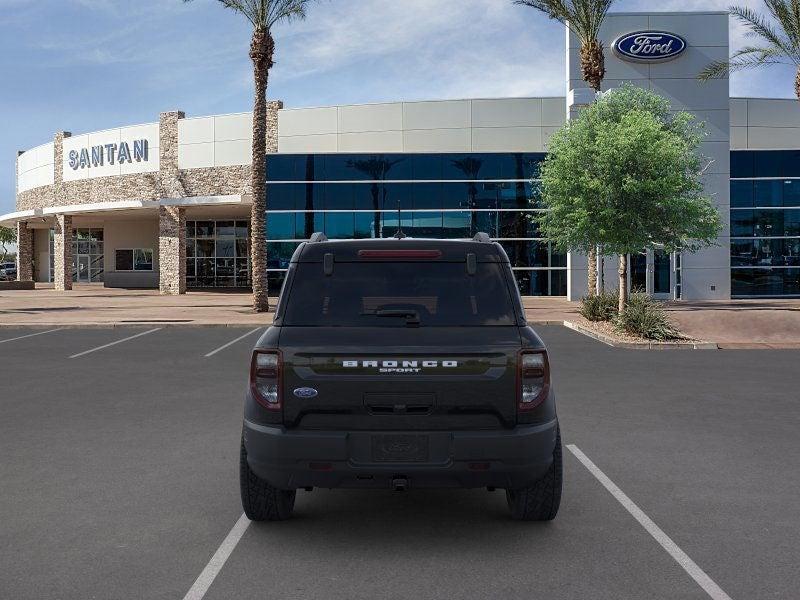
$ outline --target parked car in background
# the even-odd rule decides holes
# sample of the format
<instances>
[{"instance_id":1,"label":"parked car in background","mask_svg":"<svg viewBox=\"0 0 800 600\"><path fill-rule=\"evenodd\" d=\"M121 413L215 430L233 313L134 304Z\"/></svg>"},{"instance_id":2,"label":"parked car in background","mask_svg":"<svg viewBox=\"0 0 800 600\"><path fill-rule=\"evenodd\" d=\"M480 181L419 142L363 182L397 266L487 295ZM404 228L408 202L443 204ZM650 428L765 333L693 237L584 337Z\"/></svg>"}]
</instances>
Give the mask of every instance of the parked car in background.
<instances>
[{"instance_id":1,"label":"parked car in background","mask_svg":"<svg viewBox=\"0 0 800 600\"><path fill-rule=\"evenodd\" d=\"M5 262L0 264L0 280L6 281L15 280L17 276L17 270L16 263L12 262Z\"/></svg>"}]
</instances>

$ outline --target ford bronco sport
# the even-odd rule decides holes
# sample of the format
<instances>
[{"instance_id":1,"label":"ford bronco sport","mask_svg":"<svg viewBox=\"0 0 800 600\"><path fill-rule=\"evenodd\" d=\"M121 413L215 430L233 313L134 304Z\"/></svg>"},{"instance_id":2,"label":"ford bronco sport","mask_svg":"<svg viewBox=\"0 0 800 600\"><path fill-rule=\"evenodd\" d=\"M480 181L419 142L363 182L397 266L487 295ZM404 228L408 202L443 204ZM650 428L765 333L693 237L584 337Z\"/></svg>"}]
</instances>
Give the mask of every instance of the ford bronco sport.
<instances>
[{"instance_id":1,"label":"ford bronco sport","mask_svg":"<svg viewBox=\"0 0 800 600\"><path fill-rule=\"evenodd\" d=\"M262 336L253 351L245 410L240 462L241 497L245 513L252 520L284 520L292 514L297 489L328 488L376 488L395 489L445 487L505 489L512 517L521 520L551 520L559 508L562 484L562 451L547 349L527 321L506 253L484 233L469 241L386 239L331 241L317 233L293 254L272 325Z\"/></svg>"}]
</instances>

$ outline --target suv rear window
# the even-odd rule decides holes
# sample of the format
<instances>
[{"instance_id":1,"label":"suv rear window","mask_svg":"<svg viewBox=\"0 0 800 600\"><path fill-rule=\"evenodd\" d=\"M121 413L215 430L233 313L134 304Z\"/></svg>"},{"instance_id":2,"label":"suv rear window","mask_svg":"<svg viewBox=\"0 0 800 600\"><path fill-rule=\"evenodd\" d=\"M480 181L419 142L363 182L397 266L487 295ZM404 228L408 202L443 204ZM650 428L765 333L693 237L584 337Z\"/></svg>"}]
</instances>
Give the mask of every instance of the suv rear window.
<instances>
[{"instance_id":1,"label":"suv rear window","mask_svg":"<svg viewBox=\"0 0 800 600\"><path fill-rule=\"evenodd\" d=\"M515 326L514 306L503 270L509 266L497 263L478 263L475 276L466 275L466 263L430 262L348 262L335 264L333 275L325 277L321 263L301 263L293 265L294 275L282 324L288 326L401 327L417 324L425 326Z\"/></svg>"}]
</instances>

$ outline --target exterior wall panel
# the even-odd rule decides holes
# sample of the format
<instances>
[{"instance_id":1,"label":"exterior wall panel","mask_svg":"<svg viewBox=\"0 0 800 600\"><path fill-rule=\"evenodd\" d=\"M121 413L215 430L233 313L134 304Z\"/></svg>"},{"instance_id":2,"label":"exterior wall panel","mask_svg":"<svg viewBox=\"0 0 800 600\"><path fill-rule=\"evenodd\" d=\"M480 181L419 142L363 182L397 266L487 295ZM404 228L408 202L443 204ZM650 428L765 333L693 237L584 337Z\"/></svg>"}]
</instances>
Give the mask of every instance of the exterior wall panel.
<instances>
[{"instance_id":1,"label":"exterior wall panel","mask_svg":"<svg viewBox=\"0 0 800 600\"><path fill-rule=\"evenodd\" d=\"M543 151L542 127L510 127L506 128L495 127L491 128L473 128L473 135L472 150L480 152L521 152L532 151L536 152Z\"/></svg>"},{"instance_id":2,"label":"exterior wall panel","mask_svg":"<svg viewBox=\"0 0 800 600\"><path fill-rule=\"evenodd\" d=\"M500 100L472 100L472 126L476 128L483 128L542 127L542 100L538 98L513 98Z\"/></svg>"},{"instance_id":3,"label":"exterior wall panel","mask_svg":"<svg viewBox=\"0 0 800 600\"><path fill-rule=\"evenodd\" d=\"M389 103L385 104L378 104L347 106L338 107L338 132L343 134L348 133L397 131L403 130L403 111L401 103Z\"/></svg>"},{"instance_id":4,"label":"exterior wall panel","mask_svg":"<svg viewBox=\"0 0 800 600\"><path fill-rule=\"evenodd\" d=\"M411 102L403 104L403 121L405 129L433 129L468 128L472 126L471 119L471 102L466 100L450 101Z\"/></svg>"},{"instance_id":5,"label":"exterior wall panel","mask_svg":"<svg viewBox=\"0 0 800 600\"><path fill-rule=\"evenodd\" d=\"M468 129L432 129L430 130L412 130L403 132L404 152L469 152L472 148L472 131Z\"/></svg>"}]
</instances>

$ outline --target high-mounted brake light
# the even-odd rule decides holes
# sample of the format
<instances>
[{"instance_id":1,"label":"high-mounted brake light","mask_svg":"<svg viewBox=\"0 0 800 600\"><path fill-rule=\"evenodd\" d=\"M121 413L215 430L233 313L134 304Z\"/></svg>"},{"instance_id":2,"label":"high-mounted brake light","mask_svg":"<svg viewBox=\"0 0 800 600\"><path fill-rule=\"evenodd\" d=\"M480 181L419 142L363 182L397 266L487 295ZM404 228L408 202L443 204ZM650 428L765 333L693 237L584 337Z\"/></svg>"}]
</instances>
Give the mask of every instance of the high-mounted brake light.
<instances>
[{"instance_id":1,"label":"high-mounted brake light","mask_svg":"<svg viewBox=\"0 0 800 600\"><path fill-rule=\"evenodd\" d=\"M439 259L443 253L439 250L419 250L407 249L405 250L359 250L358 255L361 258L404 258L427 259Z\"/></svg>"},{"instance_id":2,"label":"high-mounted brake light","mask_svg":"<svg viewBox=\"0 0 800 600\"><path fill-rule=\"evenodd\" d=\"M550 377L548 357L545 350L522 350L518 358L518 410L523 411L532 410L541 404L548 397L550 384Z\"/></svg>"},{"instance_id":3,"label":"high-mounted brake light","mask_svg":"<svg viewBox=\"0 0 800 600\"><path fill-rule=\"evenodd\" d=\"M281 353L276 350L267 350L255 349L252 356L250 374L250 389L255 400L264 407L270 410L278 410L282 409L280 384L282 361Z\"/></svg>"}]
</instances>

